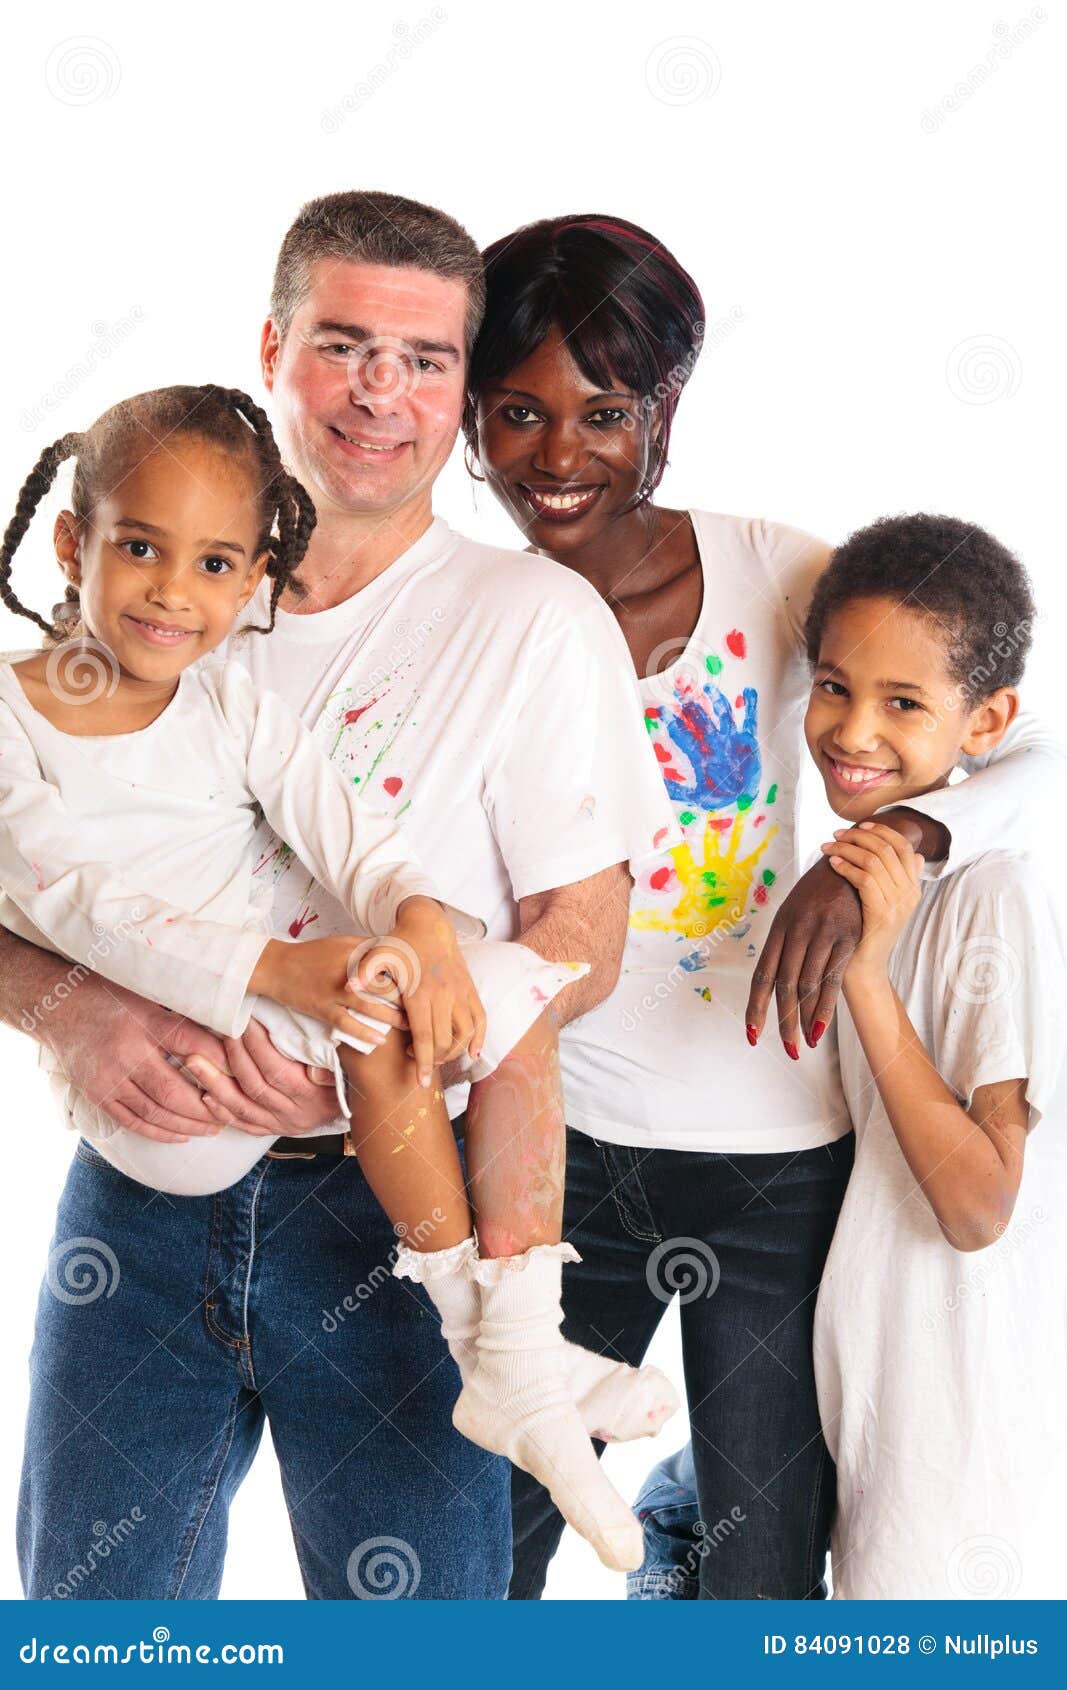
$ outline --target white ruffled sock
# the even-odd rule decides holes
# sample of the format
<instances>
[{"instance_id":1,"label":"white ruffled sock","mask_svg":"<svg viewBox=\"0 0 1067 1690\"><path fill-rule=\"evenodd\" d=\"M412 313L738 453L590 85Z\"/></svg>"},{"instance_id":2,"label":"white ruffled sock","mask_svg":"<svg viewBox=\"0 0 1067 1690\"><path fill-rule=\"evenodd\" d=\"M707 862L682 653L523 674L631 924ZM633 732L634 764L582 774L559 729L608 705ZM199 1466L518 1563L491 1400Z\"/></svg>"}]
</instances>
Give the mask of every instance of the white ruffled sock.
<instances>
[{"instance_id":1,"label":"white ruffled sock","mask_svg":"<svg viewBox=\"0 0 1067 1690\"><path fill-rule=\"evenodd\" d=\"M562 1339L564 1377L588 1435L606 1442L623 1442L656 1435L679 1406L679 1398L668 1377L653 1365L634 1368ZM465 1386L479 1361L476 1342L481 1316L481 1291L473 1272L480 1263L473 1238L438 1252L419 1252L400 1244L393 1274L424 1284L441 1318L441 1329ZM570 1246L560 1246L569 1252L560 1261L580 1259ZM518 1265L527 1258L520 1256L505 1259Z\"/></svg>"},{"instance_id":2,"label":"white ruffled sock","mask_svg":"<svg viewBox=\"0 0 1067 1690\"><path fill-rule=\"evenodd\" d=\"M607 1567L625 1572L640 1566L644 1553L642 1533L630 1508L604 1473L570 1391L561 1323L560 1285L563 1260L579 1259L571 1245L535 1246L521 1256L474 1263L472 1272L481 1287L481 1320L477 1340L477 1366L465 1383L452 1417L456 1427L476 1444L508 1458L543 1484L567 1521L592 1544Z\"/></svg>"}]
</instances>

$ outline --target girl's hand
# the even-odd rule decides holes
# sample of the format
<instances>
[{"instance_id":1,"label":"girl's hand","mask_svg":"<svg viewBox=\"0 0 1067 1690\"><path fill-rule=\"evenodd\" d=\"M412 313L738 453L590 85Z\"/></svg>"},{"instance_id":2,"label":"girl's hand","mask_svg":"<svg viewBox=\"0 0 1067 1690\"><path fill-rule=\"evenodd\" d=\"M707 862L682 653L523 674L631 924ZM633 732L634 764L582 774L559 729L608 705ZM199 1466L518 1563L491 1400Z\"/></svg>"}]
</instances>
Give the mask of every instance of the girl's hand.
<instances>
[{"instance_id":1,"label":"girl's hand","mask_svg":"<svg viewBox=\"0 0 1067 1690\"><path fill-rule=\"evenodd\" d=\"M382 1044L389 1033L353 1020L354 1011L398 1027L406 1027L406 1019L393 994L370 989L356 976L373 942L361 937L343 935L292 942L269 940L249 981L248 990L265 996L318 1019L331 1028L358 1036L373 1044Z\"/></svg>"},{"instance_id":2,"label":"girl's hand","mask_svg":"<svg viewBox=\"0 0 1067 1690\"><path fill-rule=\"evenodd\" d=\"M859 974L885 974L893 946L920 900L920 872L924 859L912 850L906 839L894 829L873 821L866 821L836 834L834 842L823 847L832 868L855 888L861 899L863 924L862 937L846 969L845 982Z\"/></svg>"},{"instance_id":3,"label":"girl's hand","mask_svg":"<svg viewBox=\"0 0 1067 1690\"><path fill-rule=\"evenodd\" d=\"M468 1050L472 1058L479 1056L486 1031L486 1017L449 919L438 902L420 895L403 901L393 934L367 948L355 971L356 982L376 996L379 991L402 1001L413 1040L407 1051L415 1059L420 1086L429 1086L434 1069Z\"/></svg>"}]
</instances>

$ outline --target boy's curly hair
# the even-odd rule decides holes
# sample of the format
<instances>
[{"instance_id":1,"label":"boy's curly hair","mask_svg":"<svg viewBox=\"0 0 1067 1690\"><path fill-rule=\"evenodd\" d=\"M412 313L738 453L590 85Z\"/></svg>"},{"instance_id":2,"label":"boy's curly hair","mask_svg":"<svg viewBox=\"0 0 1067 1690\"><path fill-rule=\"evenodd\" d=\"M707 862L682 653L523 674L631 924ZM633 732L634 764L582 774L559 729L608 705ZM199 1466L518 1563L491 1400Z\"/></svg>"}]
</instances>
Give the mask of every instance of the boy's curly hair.
<instances>
[{"instance_id":1,"label":"boy's curly hair","mask_svg":"<svg viewBox=\"0 0 1067 1690\"><path fill-rule=\"evenodd\" d=\"M252 627L248 631L268 633L274 626L277 603L285 586L304 592L294 575L306 552L316 519L313 503L302 485L284 469L267 415L244 391L211 385L173 386L139 394L110 408L84 433L68 433L44 449L22 488L0 548L0 599L10 610L35 622L52 642L64 638L67 631L59 619L50 622L20 601L10 584L13 559L40 502L53 483L60 464L72 457L75 461L71 507L79 524L90 522L94 505L135 466L176 436L196 436L246 463L260 522L256 551L269 551L267 573L272 581L269 627ZM68 584L65 600L77 606L78 588Z\"/></svg>"},{"instance_id":2,"label":"boy's curly hair","mask_svg":"<svg viewBox=\"0 0 1067 1690\"><path fill-rule=\"evenodd\" d=\"M1027 574L1018 559L984 529L949 516L920 513L885 517L853 533L833 554L814 591L805 626L807 655L813 666L817 663L822 637L829 618L846 603L861 599L887 599L926 617L943 635L948 670L963 699L973 705L1002 687L1017 685L1022 678L1036 611Z\"/></svg>"}]
</instances>

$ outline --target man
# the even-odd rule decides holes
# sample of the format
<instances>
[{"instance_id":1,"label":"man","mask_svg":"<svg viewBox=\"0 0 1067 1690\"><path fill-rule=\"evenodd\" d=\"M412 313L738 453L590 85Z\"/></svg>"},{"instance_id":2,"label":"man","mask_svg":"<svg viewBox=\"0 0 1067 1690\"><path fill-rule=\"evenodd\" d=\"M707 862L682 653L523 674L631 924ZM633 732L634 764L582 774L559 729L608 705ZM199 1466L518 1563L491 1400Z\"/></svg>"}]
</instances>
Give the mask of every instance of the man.
<instances>
[{"instance_id":1,"label":"man","mask_svg":"<svg viewBox=\"0 0 1067 1690\"><path fill-rule=\"evenodd\" d=\"M301 1067L280 1057L255 1022L242 1040L222 1039L92 977L37 1028L44 1059L122 1125L158 1138L208 1132L220 1121L285 1136L239 1184L211 1198L167 1199L127 1180L82 1141L60 1205L53 1258L88 1240L121 1265L114 1294L89 1300L58 1294L53 1271L40 1296L19 1527L20 1557L27 1596L212 1598L221 1582L228 1509L269 1418L307 1595L331 1599L397 1594L423 1598L504 1597L510 1561L507 1465L462 1439L450 1425L458 1382L426 1302L388 1275L393 1236L334 1125L336 1098ZM462 411L465 365L484 299L480 256L470 237L444 214L392 195L340 193L306 205L283 242L260 352L284 458L312 495L318 519L297 592L283 598L274 635L237 637L231 653L295 706L371 802L402 814L445 899L484 917L490 938L518 938L551 960L589 960L592 972L555 1001L565 1021L606 997L619 973L630 881L627 867L671 831L671 814L641 725L631 665L613 619L591 588L545 558L479 547L456 536L432 513L432 484L450 454ZM351 927L279 841L265 842L265 859L276 879L275 932L292 937ZM14 1026L70 966L0 932L0 1012ZM124 1519L137 1506L138 1532L72 1587L95 1521ZM248 620L264 622L262 593Z\"/></svg>"}]
</instances>

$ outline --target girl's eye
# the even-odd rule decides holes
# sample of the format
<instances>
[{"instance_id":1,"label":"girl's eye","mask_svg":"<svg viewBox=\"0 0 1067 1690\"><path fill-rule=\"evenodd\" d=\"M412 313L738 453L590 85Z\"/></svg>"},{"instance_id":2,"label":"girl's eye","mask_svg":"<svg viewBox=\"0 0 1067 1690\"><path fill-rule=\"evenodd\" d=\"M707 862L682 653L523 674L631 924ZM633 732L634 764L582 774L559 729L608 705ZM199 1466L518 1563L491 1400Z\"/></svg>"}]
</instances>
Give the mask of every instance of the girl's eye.
<instances>
[{"instance_id":1,"label":"girl's eye","mask_svg":"<svg viewBox=\"0 0 1067 1690\"><path fill-rule=\"evenodd\" d=\"M517 426L528 426L532 422L540 420L537 413L528 407L517 405L503 406L501 413L507 421Z\"/></svg>"},{"instance_id":2,"label":"girl's eye","mask_svg":"<svg viewBox=\"0 0 1067 1690\"><path fill-rule=\"evenodd\" d=\"M203 560L203 569L211 575L220 576L230 572L234 566L229 559L218 556L211 556Z\"/></svg>"},{"instance_id":3,"label":"girl's eye","mask_svg":"<svg viewBox=\"0 0 1067 1690\"><path fill-rule=\"evenodd\" d=\"M828 678L818 683L818 689L827 693L830 697L847 696L847 689L839 683Z\"/></svg>"},{"instance_id":4,"label":"girl's eye","mask_svg":"<svg viewBox=\"0 0 1067 1690\"><path fill-rule=\"evenodd\" d=\"M119 543L119 548L128 552L129 555L139 561L146 561L154 551L150 543L142 539L134 539ZM142 548L136 551L132 548Z\"/></svg>"}]
</instances>

